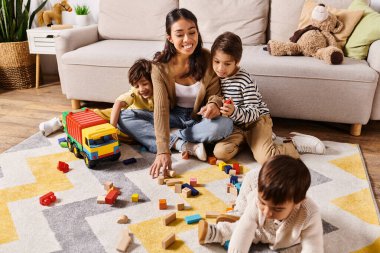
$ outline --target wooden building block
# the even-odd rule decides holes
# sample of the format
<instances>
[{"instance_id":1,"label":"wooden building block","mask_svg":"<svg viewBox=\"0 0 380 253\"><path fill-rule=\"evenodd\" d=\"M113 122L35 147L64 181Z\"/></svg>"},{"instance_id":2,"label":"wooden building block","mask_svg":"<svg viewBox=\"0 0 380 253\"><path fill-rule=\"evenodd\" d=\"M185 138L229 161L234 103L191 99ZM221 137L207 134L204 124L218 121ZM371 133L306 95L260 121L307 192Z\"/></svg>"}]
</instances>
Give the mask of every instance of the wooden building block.
<instances>
[{"instance_id":1,"label":"wooden building block","mask_svg":"<svg viewBox=\"0 0 380 253\"><path fill-rule=\"evenodd\" d=\"M182 186L181 188L182 184L178 183L180 184L175 184L175 193L181 193L182 191Z\"/></svg>"},{"instance_id":2,"label":"wooden building block","mask_svg":"<svg viewBox=\"0 0 380 253\"><path fill-rule=\"evenodd\" d=\"M162 242L162 248L165 249L166 249L175 242L175 235L176 234L172 233L170 235L165 238Z\"/></svg>"},{"instance_id":3,"label":"wooden building block","mask_svg":"<svg viewBox=\"0 0 380 253\"><path fill-rule=\"evenodd\" d=\"M186 187L187 188L183 188L182 191L182 195L187 198L189 198L191 195L191 189L190 189Z\"/></svg>"},{"instance_id":4,"label":"wooden building block","mask_svg":"<svg viewBox=\"0 0 380 253\"><path fill-rule=\"evenodd\" d=\"M216 211L206 211L206 218L217 218L221 213Z\"/></svg>"},{"instance_id":5,"label":"wooden building block","mask_svg":"<svg viewBox=\"0 0 380 253\"><path fill-rule=\"evenodd\" d=\"M212 156L209 156L208 159L208 163L211 165L216 165L217 160L216 157Z\"/></svg>"},{"instance_id":6,"label":"wooden building block","mask_svg":"<svg viewBox=\"0 0 380 253\"><path fill-rule=\"evenodd\" d=\"M135 193L133 195L132 193L131 200L133 202L138 202L139 200L139 194Z\"/></svg>"},{"instance_id":7,"label":"wooden building block","mask_svg":"<svg viewBox=\"0 0 380 253\"><path fill-rule=\"evenodd\" d=\"M108 204L112 204L110 205L114 204L119 194L119 191L117 190L112 190L106 195L105 200L105 202Z\"/></svg>"},{"instance_id":8,"label":"wooden building block","mask_svg":"<svg viewBox=\"0 0 380 253\"><path fill-rule=\"evenodd\" d=\"M236 174L236 170L234 169L230 169L229 174L230 175L235 176Z\"/></svg>"},{"instance_id":9,"label":"wooden building block","mask_svg":"<svg viewBox=\"0 0 380 253\"><path fill-rule=\"evenodd\" d=\"M169 177L173 178L174 176L175 178L176 172L174 170L169 170Z\"/></svg>"},{"instance_id":10,"label":"wooden building block","mask_svg":"<svg viewBox=\"0 0 380 253\"><path fill-rule=\"evenodd\" d=\"M181 203L177 203L176 207L177 205L177 210L179 211L184 210L185 205L184 204L182 201Z\"/></svg>"},{"instance_id":11,"label":"wooden building block","mask_svg":"<svg viewBox=\"0 0 380 253\"><path fill-rule=\"evenodd\" d=\"M190 185L194 187L197 186L197 178L190 178Z\"/></svg>"},{"instance_id":12,"label":"wooden building block","mask_svg":"<svg viewBox=\"0 0 380 253\"><path fill-rule=\"evenodd\" d=\"M131 237L129 235L129 231L127 230L123 230L121 234L121 238L117 247L117 251L122 252L126 252L129 245L131 241Z\"/></svg>"},{"instance_id":13,"label":"wooden building block","mask_svg":"<svg viewBox=\"0 0 380 253\"><path fill-rule=\"evenodd\" d=\"M159 208L160 210L164 210L167 209L167 203L166 199L159 199Z\"/></svg>"},{"instance_id":14,"label":"wooden building block","mask_svg":"<svg viewBox=\"0 0 380 253\"><path fill-rule=\"evenodd\" d=\"M124 215L123 215L121 216L120 216L117 222L119 224L127 224L129 219L128 220L128 216Z\"/></svg>"},{"instance_id":15,"label":"wooden building block","mask_svg":"<svg viewBox=\"0 0 380 253\"><path fill-rule=\"evenodd\" d=\"M111 187L113 187L113 182L107 181L104 183L104 188L106 191L110 190Z\"/></svg>"},{"instance_id":16,"label":"wooden building block","mask_svg":"<svg viewBox=\"0 0 380 253\"><path fill-rule=\"evenodd\" d=\"M228 164L224 163L226 162L220 161L218 164L219 169L222 171L224 171L224 167Z\"/></svg>"},{"instance_id":17,"label":"wooden building block","mask_svg":"<svg viewBox=\"0 0 380 253\"><path fill-rule=\"evenodd\" d=\"M97 199L97 203L100 204L105 204L106 203L105 200L106 196L98 196Z\"/></svg>"},{"instance_id":18,"label":"wooden building block","mask_svg":"<svg viewBox=\"0 0 380 253\"><path fill-rule=\"evenodd\" d=\"M187 224L190 224L197 223L202 219L200 215L198 214L193 214L195 215L185 216L184 218Z\"/></svg>"},{"instance_id":19,"label":"wooden building block","mask_svg":"<svg viewBox=\"0 0 380 253\"><path fill-rule=\"evenodd\" d=\"M236 172L236 175L240 174L240 170L241 172L240 167L239 163L233 163L233 168Z\"/></svg>"},{"instance_id":20,"label":"wooden building block","mask_svg":"<svg viewBox=\"0 0 380 253\"><path fill-rule=\"evenodd\" d=\"M176 220L176 213L174 212L169 213L168 215L164 216L163 221L163 225L167 226L169 224L175 220Z\"/></svg>"},{"instance_id":21,"label":"wooden building block","mask_svg":"<svg viewBox=\"0 0 380 253\"><path fill-rule=\"evenodd\" d=\"M157 181L158 179L158 184L161 185L165 184L164 183L164 179L165 179L163 175L159 175L161 176L158 176Z\"/></svg>"},{"instance_id":22,"label":"wooden building block","mask_svg":"<svg viewBox=\"0 0 380 253\"><path fill-rule=\"evenodd\" d=\"M174 179L168 179L165 181L167 186L172 186L176 184L181 184L182 182L182 180L173 178Z\"/></svg>"}]
</instances>

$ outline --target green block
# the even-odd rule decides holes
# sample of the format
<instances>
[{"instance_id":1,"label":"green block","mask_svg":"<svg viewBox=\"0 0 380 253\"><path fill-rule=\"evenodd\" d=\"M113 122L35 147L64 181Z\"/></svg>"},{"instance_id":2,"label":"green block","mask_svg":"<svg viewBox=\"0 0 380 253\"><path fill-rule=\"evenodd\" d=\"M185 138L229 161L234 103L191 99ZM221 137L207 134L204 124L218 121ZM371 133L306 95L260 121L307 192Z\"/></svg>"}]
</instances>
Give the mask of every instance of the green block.
<instances>
[{"instance_id":1,"label":"green block","mask_svg":"<svg viewBox=\"0 0 380 253\"><path fill-rule=\"evenodd\" d=\"M68 147L67 142L60 142L60 146L63 148L67 148Z\"/></svg>"}]
</instances>

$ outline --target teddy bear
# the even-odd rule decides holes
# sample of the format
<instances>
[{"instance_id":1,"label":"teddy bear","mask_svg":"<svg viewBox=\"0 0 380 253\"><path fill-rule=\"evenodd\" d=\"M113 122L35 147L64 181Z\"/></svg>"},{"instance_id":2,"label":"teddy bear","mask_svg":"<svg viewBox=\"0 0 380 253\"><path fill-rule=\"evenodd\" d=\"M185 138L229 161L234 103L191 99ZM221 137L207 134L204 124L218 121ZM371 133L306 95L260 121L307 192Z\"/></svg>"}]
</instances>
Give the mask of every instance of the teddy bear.
<instances>
[{"instance_id":1,"label":"teddy bear","mask_svg":"<svg viewBox=\"0 0 380 253\"><path fill-rule=\"evenodd\" d=\"M328 11L324 4L319 4L313 9L311 17L311 24L304 28L296 31L290 39L290 42L283 42L271 40L268 42L266 50L273 56L281 56L288 55L292 56L299 55L310 56L322 60L328 64L342 64L344 57L342 50L337 46L337 42L333 34L340 32L343 28L343 23L338 20L336 16L328 12Z\"/></svg>"}]
</instances>

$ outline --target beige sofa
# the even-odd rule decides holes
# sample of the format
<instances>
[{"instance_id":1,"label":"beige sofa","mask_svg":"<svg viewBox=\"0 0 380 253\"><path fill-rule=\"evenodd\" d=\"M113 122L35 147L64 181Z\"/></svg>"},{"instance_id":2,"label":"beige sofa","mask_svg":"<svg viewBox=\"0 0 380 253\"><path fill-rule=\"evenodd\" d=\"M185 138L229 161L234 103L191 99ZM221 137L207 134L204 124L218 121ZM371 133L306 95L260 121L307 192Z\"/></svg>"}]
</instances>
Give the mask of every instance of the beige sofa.
<instances>
[{"instance_id":1,"label":"beige sofa","mask_svg":"<svg viewBox=\"0 0 380 253\"><path fill-rule=\"evenodd\" d=\"M156 51L162 50L165 36L165 15L175 7L188 8L197 16L205 47L209 48L216 36L225 31L235 32L243 38L244 50L241 65L253 75L257 81L260 90L271 111L272 116L277 117L344 123L351 124L351 134L360 135L361 127L371 120L380 120L380 87L379 83L380 61L380 40L371 45L367 61L345 58L342 65L332 66L311 57L282 57L270 56L263 48L268 39L287 40L297 28L299 18L304 0L248 0L244 1L200 0L147 0L143 1L133 0L100 0L98 24L91 26L62 31L56 42L57 60L63 93L71 100L73 109L79 107L81 100L111 102L120 94L129 89L127 73L134 61L139 57L151 58ZM347 8L352 0L326 0L323 2L338 8Z\"/></svg>"}]
</instances>

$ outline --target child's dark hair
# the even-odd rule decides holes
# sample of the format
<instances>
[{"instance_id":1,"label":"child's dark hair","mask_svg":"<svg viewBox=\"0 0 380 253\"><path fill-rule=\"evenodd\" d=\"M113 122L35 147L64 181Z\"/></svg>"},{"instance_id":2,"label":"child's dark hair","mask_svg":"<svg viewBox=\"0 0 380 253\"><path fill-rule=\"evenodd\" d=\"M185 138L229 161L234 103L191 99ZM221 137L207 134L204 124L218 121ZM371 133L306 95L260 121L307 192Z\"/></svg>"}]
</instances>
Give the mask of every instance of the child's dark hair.
<instances>
[{"instance_id":1,"label":"child's dark hair","mask_svg":"<svg viewBox=\"0 0 380 253\"><path fill-rule=\"evenodd\" d=\"M306 197L306 193L311 183L311 176L309 170L306 166L300 159L296 159L286 155L277 155L267 160L263 165L259 173L258 182L258 190L264 200L270 200L276 205L284 203L287 201L292 201L296 204L300 202Z\"/></svg>"},{"instance_id":2,"label":"child's dark hair","mask_svg":"<svg viewBox=\"0 0 380 253\"><path fill-rule=\"evenodd\" d=\"M237 35L231 32L225 32L217 37L214 42L211 48L211 53L212 57L214 57L217 50L221 50L224 53L232 56L236 62L240 62L242 55L243 50L241 38Z\"/></svg>"},{"instance_id":3,"label":"child's dark hair","mask_svg":"<svg viewBox=\"0 0 380 253\"><path fill-rule=\"evenodd\" d=\"M147 81L152 82L151 75L151 71L152 65L151 61L144 59L138 59L132 66L129 70L128 74L129 82L130 82L132 86L138 82L143 76Z\"/></svg>"},{"instance_id":4,"label":"child's dark hair","mask_svg":"<svg viewBox=\"0 0 380 253\"><path fill-rule=\"evenodd\" d=\"M166 17L166 24L165 22L166 30L166 34L171 36L171 29L173 24L182 18L186 20L192 21L195 25L196 29L198 33L198 43L193 53L190 57L189 62L190 67L189 72L183 75L182 78L193 76L196 80L200 80L203 77L207 67L207 64L204 59L202 51L203 45L202 37L200 35L196 16L190 11L184 8L176 8L169 12ZM154 62L168 63L177 53L175 46L166 38L164 49L162 52L157 52L154 56Z\"/></svg>"}]
</instances>

